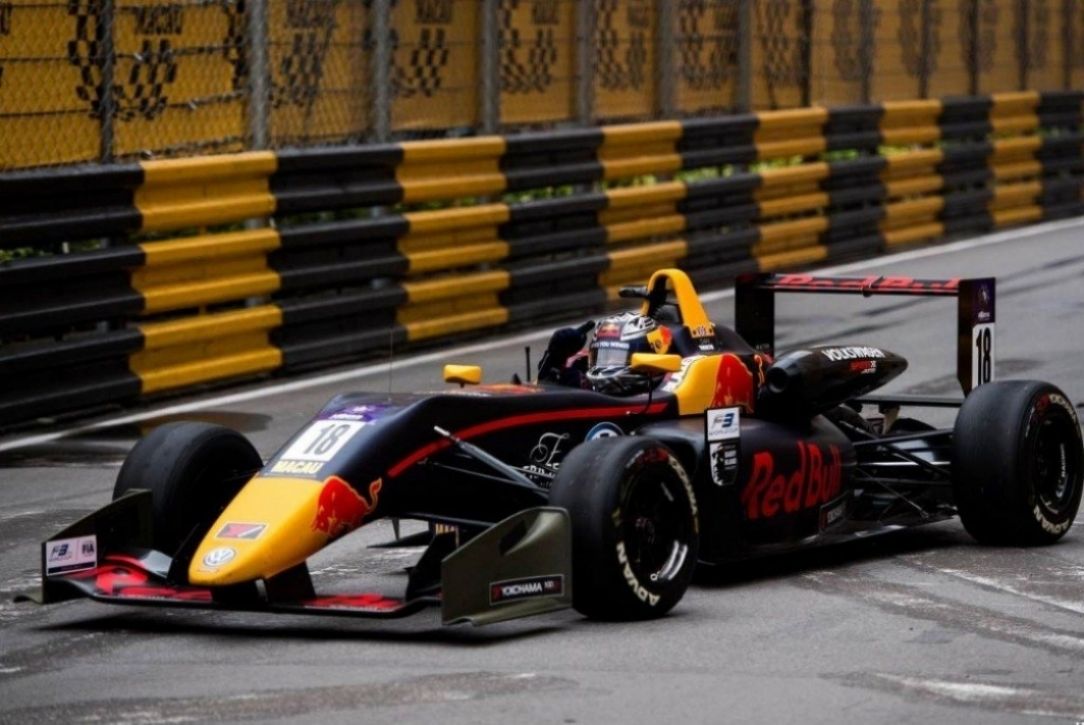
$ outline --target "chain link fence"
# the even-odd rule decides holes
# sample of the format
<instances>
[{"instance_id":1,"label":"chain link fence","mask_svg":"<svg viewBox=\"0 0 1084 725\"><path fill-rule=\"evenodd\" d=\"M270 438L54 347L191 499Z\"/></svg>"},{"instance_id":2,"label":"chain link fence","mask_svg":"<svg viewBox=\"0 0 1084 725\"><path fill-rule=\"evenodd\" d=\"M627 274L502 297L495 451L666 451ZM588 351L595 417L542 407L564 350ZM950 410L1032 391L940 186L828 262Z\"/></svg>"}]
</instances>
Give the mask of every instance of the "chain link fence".
<instances>
[{"instance_id":1,"label":"chain link fence","mask_svg":"<svg viewBox=\"0 0 1084 725\"><path fill-rule=\"evenodd\" d=\"M260 149L464 135L742 111L1009 91L1065 89L1084 86L1084 0L0 0L0 169Z\"/></svg>"},{"instance_id":2,"label":"chain link fence","mask_svg":"<svg viewBox=\"0 0 1084 725\"><path fill-rule=\"evenodd\" d=\"M304 2L265 2L258 15L252 12L258 4L248 0L250 36L266 38L266 68L261 75L258 92L264 102L262 114L252 114L253 132L260 134L266 123L269 142L272 147L363 141L369 132L370 85L369 50L371 46L370 13L364 3L339 0L308 0ZM255 84L254 74L250 72L240 81ZM237 61L244 64L244 55Z\"/></svg>"}]
</instances>

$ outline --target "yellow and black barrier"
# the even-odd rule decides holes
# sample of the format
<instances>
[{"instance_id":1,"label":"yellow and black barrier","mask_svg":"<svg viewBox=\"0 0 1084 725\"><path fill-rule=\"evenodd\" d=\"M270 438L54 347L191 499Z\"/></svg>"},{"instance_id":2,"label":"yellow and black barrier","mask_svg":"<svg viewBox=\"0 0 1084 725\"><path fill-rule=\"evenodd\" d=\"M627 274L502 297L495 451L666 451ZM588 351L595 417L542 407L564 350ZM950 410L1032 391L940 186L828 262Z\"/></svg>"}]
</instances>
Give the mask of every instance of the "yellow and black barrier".
<instances>
[{"instance_id":1,"label":"yellow and black barrier","mask_svg":"<svg viewBox=\"0 0 1084 725\"><path fill-rule=\"evenodd\" d=\"M602 309L623 284L639 282L659 266L681 265L700 283L723 282L743 271L787 268L877 252L897 245L1082 213L1081 93L1016 93L991 96L796 110L527 134L343 148L265 152L0 174L0 249L34 248L55 253L0 262L0 376L14 382L0 390L0 424L223 380L319 364L445 337ZM501 195L542 189L544 198L519 202ZM85 250L88 239L108 244Z\"/></svg>"}]
</instances>

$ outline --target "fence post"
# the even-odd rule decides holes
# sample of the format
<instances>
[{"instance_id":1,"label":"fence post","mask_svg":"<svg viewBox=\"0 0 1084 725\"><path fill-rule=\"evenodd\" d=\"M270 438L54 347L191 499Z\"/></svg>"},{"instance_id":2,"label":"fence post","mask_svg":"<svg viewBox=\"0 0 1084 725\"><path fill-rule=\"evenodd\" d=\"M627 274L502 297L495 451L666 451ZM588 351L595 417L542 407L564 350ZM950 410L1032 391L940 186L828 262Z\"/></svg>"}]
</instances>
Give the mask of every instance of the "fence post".
<instances>
[{"instance_id":1,"label":"fence post","mask_svg":"<svg viewBox=\"0 0 1084 725\"><path fill-rule=\"evenodd\" d=\"M929 81L933 66L933 59L931 55L933 48L932 0L923 0L921 8L921 27L919 77L919 98L926 99L929 95Z\"/></svg>"},{"instance_id":2,"label":"fence post","mask_svg":"<svg viewBox=\"0 0 1084 725\"><path fill-rule=\"evenodd\" d=\"M679 81L676 71L675 60L675 33L674 12L683 0L656 0L655 7L656 12L655 65L655 89L657 113L659 117L668 119L674 117L676 112L676 88Z\"/></svg>"},{"instance_id":3,"label":"fence post","mask_svg":"<svg viewBox=\"0 0 1084 725\"><path fill-rule=\"evenodd\" d=\"M593 121L595 113L595 77L596 61L595 46L597 16L594 0L572 0L575 6L576 58L576 119L579 124L588 125Z\"/></svg>"},{"instance_id":4,"label":"fence post","mask_svg":"<svg viewBox=\"0 0 1084 725\"><path fill-rule=\"evenodd\" d=\"M861 30L860 43L861 75L860 92L861 102L868 105L871 100L872 75L875 59L875 23L876 11L873 5L873 0L862 0L860 7L860 26Z\"/></svg>"},{"instance_id":5,"label":"fence post","mask_svg":"<svg viewBox=\"0 0 1084 725\"><path fill-rule=\"evenodd\" d=\"M803 76L801 80L801 105L808 107L812 102L812 76L813 66L812 62L813 46L813 21L815 0L803 0L799 5L799 10L801 14L802 31L804 35L803 58Z\"/></svg>"},{"instance_id":6,"label":"fence post","mask_svg":"<svg viewBox=\"0 0 1084 725\"><path fill-rule=\"evenodd\" d=\"M270 128L270 72L268 46L270 40L267 0L248 0L244 7L246 25L245 34L247 73L246 91L248 95L246 107L247 119L248 150L261 150L271 147ZM273 223L270 218L252 218L244 222L245 229L261 229ZM269 297L254 296L244 299L245 307L253 307L268 303Z\"/></svg>"},{"instance_id":7,"label":"fence post","mask_svg":"<svg viewBox=\"0 0 1084 725\"><path fill-rule=\"evenodd\" d=\"M1063 50L1062 63L1062 86L1064 90L1071 90L1071 72L1074 50L1072 21L1074 0L1063 0L1061 8L1062 46Z\"/></svg>"},{"instance_id":8,"label":"fence post","mask_svg":"<svg viewBox=\"0 0 1084 725\"><path fill-rule=\"evenodd\" d=\"M267 9L266 0L249 0L246 5L247 19L247 39L249 81L248 86L248 132L250 149L265 149L270 145L269 130L269 95L268 34Z\"/></svg>"},{"instance_id":9,"label":"fence post","mask_svg":"<svg viewBox=\"0 0 1084 725\"><path fill-rule=\"evenodd\" d=\"M114 78L116 53L114 29L115 17L115 0L102 0L100 13L96 33L98 37L101 58L101 85L99 99L99 158L102 163L110 163L114 157L115 124L116 114L114 88ZM97 323L96 329L103 332L119 326L108 321ZM115 245L117 240L112 238L103 238L98 241L101 248L108 248ZM65 241L60 248L65 255L70 252L69 244Z\"/></svg>"},{"instance_id":10,"label":"fence post","mask_svg":"<svg viewBox=\"0 0 1084 725\"><path fill-rule=\"evenodd\" d=\"M737 109L741 112L750 112L752 107L752 15L752 6L753 0L739 0L738 15L737 62L738 66L737 91Z\"/></svg>"},{"instance_id":11,"label":"fence post","mask_svg":"<svg viewBox=\"0 0 1084 725\"><path fill-rule=\"evenodd\" d=\"M1031 41L1030 36L1030 15L1027 0L1016 0L1016 15L1019 20L1017 31L1017 40L1019 65L1018 72L1018 90L1027 89L1030 66Z\"/></svg>"},{"instance_id":12,"label":"fence post","mask_svg":"<svg viewBox=\"0 0 1084 725\"><path fill-rule=\"evenodd\" d=\"M115 0L102 0L97 30L101 59L101 87L99 100L100 104L100 133L99 156L103 164L112 161L114 156L115 116L114 78L116 53L114 32L115 14Z\"/></svg>"},{"instance_id":13,"label":"fence post","mask_svg":"<svg viewBox=\"0 0 1084 725\"><path fill-rule=\"evenodd\" d=\"M379 143L386 142L390 139L391 127L392 83L391 0L373 0L370 12L370 25L372 29L373 45L373 57L371 86L373 90L372 117L372 131L374 140Z\"/></svg>"},{"instance_id":14,"label":"fence post","mask_svg":"<svg viewBox=\"0 0 1084 725\"><path fill-rule=\"evenodd\" d=\"M499 15L498 0L482 0L480 25L481 35L479 66L481 85L481 94L479 100L480 127L483 134L494 134L498 132L501 112L500 97L501 91L500 62Z\"/></svg>"},{"instance_id":15,"label":"fence post","mask_svg":"<svg viewBox=\"0 0 1084 725\"><path fill-rule=\"evenodd\" d=\"M967 62L969 73L969 95L978 95L979 82L980 28L979 18L980 10L979 0L970 0L969 12L970 36L971 40Z\"/></svg>"}]
</instances>

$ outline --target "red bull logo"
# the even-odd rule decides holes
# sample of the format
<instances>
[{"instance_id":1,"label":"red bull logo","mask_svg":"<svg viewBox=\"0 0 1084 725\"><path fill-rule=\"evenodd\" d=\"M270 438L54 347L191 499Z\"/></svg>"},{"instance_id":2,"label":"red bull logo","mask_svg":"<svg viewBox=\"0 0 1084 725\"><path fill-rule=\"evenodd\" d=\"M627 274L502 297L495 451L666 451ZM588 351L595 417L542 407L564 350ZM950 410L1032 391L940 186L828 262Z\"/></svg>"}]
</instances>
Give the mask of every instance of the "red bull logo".
<instances>
[{"instance_id":1,"label":"red bull logo","mask_svg":"<svg viewBox=\"0 0 1084 725\"><path fill-rule=\"evenodd\" d=\"M716 377L714 394L710 407L724 407L741 406L750 413L753 409L754 395L753 374L740 358L733 354L725 353L721 357Z\"/></svg>"},{"instance_id":2,"label":"red bull logo","mask_svg":"<svg viewBox=\"0 0 1084 725\"><path fill-rule=\"evenodd\" d=\"M337 538L358 527L377 507L379 494L383 484L382 479L378 478L370 484L368 489L369 501L348 483L337 476L331 476L325 480L318 498L316 515L312 524L312 530L325 532L332 539Z\"/></svg>"},{"instance_id":3,"label":"red bull logo","mask_svg":"<svg viewBox=\"0 0 1084 725\"><path fill-rule=\"evenodd\" d=\"M793 470L778 470L774 454L769 451L756 452L753 459L753 470L740 498L745 507L747 520L773 517L815 508L836 498L842 491L842 462L839 447L830 444L826 451L816 444L798 441L798 467Z\"/></svg>"},{"instance_id":4,"label":"red bull logo","mask_svg":"<svg viewBox=\"0 0 1084 725\"><path fill-rule=\"evenodd\" d=\"M667 327L663 326L647 334L647 339L656 354L665 354L669 350L673 340L671 331Z\"/></svg>"}]
</instances>

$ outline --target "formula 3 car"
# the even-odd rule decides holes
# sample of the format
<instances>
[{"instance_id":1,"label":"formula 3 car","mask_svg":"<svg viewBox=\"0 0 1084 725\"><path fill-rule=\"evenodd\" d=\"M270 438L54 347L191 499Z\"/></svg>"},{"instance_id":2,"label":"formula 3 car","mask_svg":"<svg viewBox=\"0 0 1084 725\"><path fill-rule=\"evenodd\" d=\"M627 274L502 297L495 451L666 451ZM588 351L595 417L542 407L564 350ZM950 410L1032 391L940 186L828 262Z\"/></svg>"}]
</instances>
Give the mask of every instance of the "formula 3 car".
<instances>
[{"instance_id":1,"label":"formula 3 car","mask_svg":"<svg viewBox=\"0 0 1084 725\"><path fill-rule=\"evenodd\" d=\"M1034 381L993 381L994 279L936 281L905 278L825 279L806 275L750 275L737 282L737 333L711 323L687 275L669 268L621 294L641 300L641 314L657 321L659 352L633 355L632 370L658 383L628 397L540 384L478 385L479 369L448 365L444 377L462 387L444 392L394 395L354 393L337 396L265 463L243 436L226 428L191 422L162 425L135 445L118 475L113 502L42 544L42 602L83 596L109 603L382 617L404 616L430 604L439 604L444 622L489 623L573 606L584 615L606 619L657 618L679 602L698 564L712 565L959 517L980 543L1051 544L1069 531L1083 491L1081 430L1073 406L1056 386ZM774 299L782 292L927 295L957 298L958 372L966 397L957 399L868 397L907 367L904 358L876 346L823 345L774 355ZM334 540L383 517L429 521L433 534L401 594L316 594L305 560ZM902 407L958 406L954 427L939 429L899 413Z\"/></svg>"}]
</instances>

